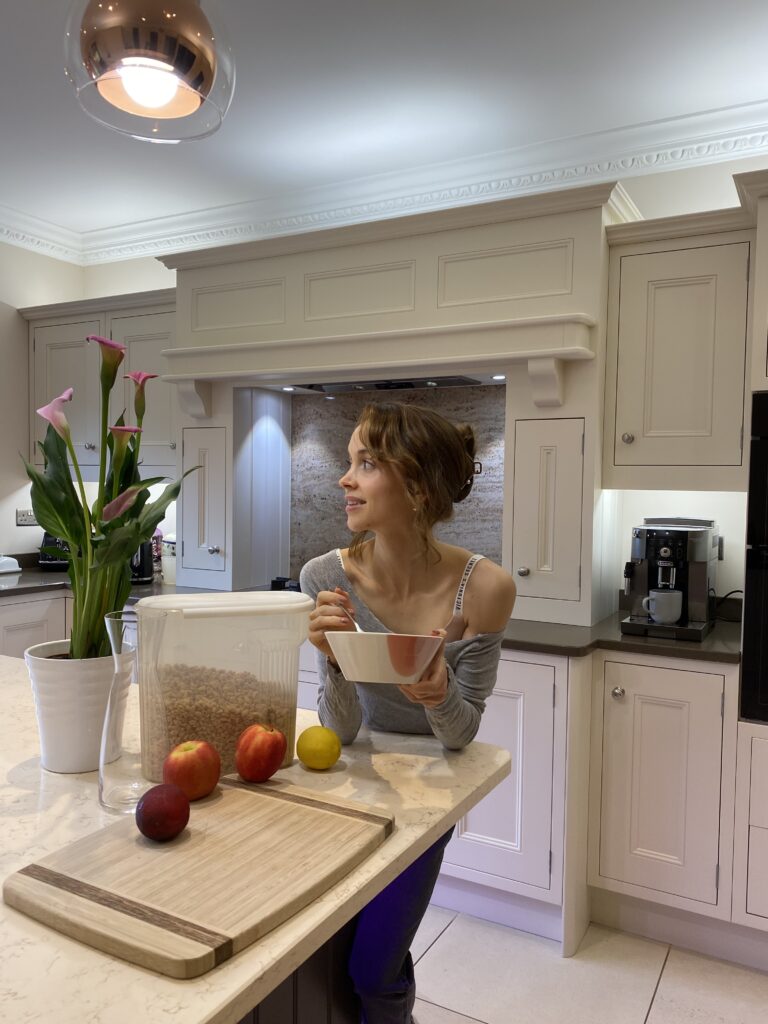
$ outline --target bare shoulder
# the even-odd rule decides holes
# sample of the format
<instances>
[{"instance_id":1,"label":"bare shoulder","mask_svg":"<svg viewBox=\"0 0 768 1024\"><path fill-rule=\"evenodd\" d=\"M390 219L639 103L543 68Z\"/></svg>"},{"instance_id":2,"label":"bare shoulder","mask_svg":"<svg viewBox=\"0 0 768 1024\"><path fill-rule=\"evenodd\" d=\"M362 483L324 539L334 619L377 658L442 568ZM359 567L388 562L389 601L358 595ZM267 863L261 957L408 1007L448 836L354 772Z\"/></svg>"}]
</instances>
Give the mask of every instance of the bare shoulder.
<instances>
[{"instance_id":1,"label":"bare shoulder","mask_svg":"<svg viewBox=\"0 0 768 1024\"><path fill-rule=\"evenodd\" d=\"M473 633L482 633L497 632L505 628L512 613L516 596L516 588L512 575L486 557L477 563L471 576L465 599L465 612L468 628Z\"/></svg>"}]
</instances>

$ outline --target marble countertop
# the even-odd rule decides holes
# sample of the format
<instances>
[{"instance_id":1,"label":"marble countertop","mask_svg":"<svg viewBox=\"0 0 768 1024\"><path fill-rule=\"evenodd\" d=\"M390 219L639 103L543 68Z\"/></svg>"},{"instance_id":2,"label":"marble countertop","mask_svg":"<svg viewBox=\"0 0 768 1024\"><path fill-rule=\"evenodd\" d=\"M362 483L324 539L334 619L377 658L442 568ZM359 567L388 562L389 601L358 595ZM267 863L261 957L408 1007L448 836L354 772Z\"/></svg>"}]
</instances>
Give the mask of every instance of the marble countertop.
<instances>
[{"instance_id":1,"label":"marble countertop","mask_svg":"<svg viewBox=\"0 0 768 1024\"><path fill-rule=\"evenodd\" d=\"M504 648L574 657L585 656L596 648L667 657L692 658L725 663L739 663L741 656L741 622L717 621L708 635L700 642L621 634L620 623L627 613L619 611L590 627L510 619L503 642Z\"/></svg>"},{"instance_id":2,"label":"marble countertop","mask_svg":"<svg viewBox=\"0 0 768 1024\"><path fill-rule=\"evenodd\" d=\"M354 744L345 748L335 769L326 773L307 772L297 761L278 775L298 785L387 809L395 814L394 834L357 868L299 914L221 966L195 980L180 981L158 975L109 956L69 938L0 903L0 1019L19 1024L124 1024L235 1024L483 796L510 773L510 754L489 744L474 743L461 752L445 752L436 738L362 732ZM0 770L4 784L0 801L0 878L116 820L98 805L96 773L58 776L41 769L33 700L23 661L0 656ZM315 713L299 710L297 732L317 721Z\"/></svg>"}]
</instances>

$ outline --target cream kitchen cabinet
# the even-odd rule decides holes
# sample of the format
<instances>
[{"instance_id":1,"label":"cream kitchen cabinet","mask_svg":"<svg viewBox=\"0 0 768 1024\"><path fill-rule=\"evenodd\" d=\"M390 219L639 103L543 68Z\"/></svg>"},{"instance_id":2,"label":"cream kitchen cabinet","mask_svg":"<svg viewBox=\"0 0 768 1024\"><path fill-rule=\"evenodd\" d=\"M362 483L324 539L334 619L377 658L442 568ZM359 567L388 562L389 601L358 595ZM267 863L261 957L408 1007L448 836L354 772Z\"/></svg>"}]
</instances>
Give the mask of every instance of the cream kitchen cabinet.
<instances>
[{"instance_id":1,"label":"cream kitchen cabinet","mask_svg":"<svg viewBox=\"0 0 768 1024\"><path fill-rule=\"evenodd\" d=\"M591 656L576 658L504 649L502 654L496 686L483 716L477 739L507 748L512 756L512 774L457 824L455 835L448 846L432 902L560 941L563 955L570 956L576 951L589 923L589 904L586 880L589 754Z\"/></svg>"},{"instance_id":2,"label":"cream kitchen cabinet","mask_svg":"<svg viewBox=\"0 0 768 1024\"><path fill-rule=\"evenodd\" d=\"M182 466L184 474L196 466L196 470L183 480L181 495L182 547L177 553L183 570L200 570L209 577L225 571L228 546L226 504L226 472L227 460L226 427L189 427L182 430ZM194 579L190 581L215 588L216 584Z\"/></svg>"},{"instance_id":3,"label":"cream kitchen cabinet","mask_svg":"<svg viewBox=\"0 0 768 1024\"><path fill-rule=\"evenodd\" d=\"M25 309L19 311L30 322L30 419L31 461L42 466L43 459L36 442L45 438L46 422L34 412L69 387L73 387L75 396L65 411L71 426L74 446L86 480L96 479L100 456L100 354L98 346L86 341L86 337L93 334L125 341L127 348L123 371L166 372L162 352L173 345L175 292L168 290L156 292ZM153 381L147 387L148 398L142 446L145 475L175 474L174 438L176 398L173 386L161 381ZM133 383L123 380L121 375L111 395L110 420L116 419L125 408L126 422L133 422Z\"/></svg>"},{"instance_id":4,"label":"cream kitchen cabinet","mask_svg":"<svg viewBox=\"0 0 768 1024\"><path fill-rule=\"evenodd\" d=\"M12 657L22 658L25 650L32 645L65 638L65 602L64 595L59 593L55 595L31 594L21 598L5 597L0 601L0 654Z\"/></svg>"},{"instance_id":5,"label":"cream kitchen cabinet","mask_svg":"<svg viewBox=\"0 0 768 1024\"><path fill-rule=\"evenodd\" d=\"M580 418L523 419L515 421L512 526L512 564L519 598L578 602L581 595L581 546L584 420Z\"/></svg>"},{"instance_id":6,"label":"cream kitchen cabinet","mask_svg":"<svg viewBox=\"0 0 768 1024\"><path fill-rule=\"evenodd\" d=\"M612 247L610 257L603 470L603 486L608 488L699 489L745 490L743 435L750 255L749 233L730 232L721 237L687 238Z\"/></svg>"},{"instance_id":7,"label":"cream kitchen cabinet","mask_svg":"<svg viewBox=\"0 0 768 1024\"><path fill-rule=\"evenodd\" d=\"M512 773L458 823L455 835L446 849L442 873L550 902L560 903L562 871L562 765L557 765L557 791L555 795L555 717L559 738L564 735L568 659L503 651L497 681L482 718L476 739L509 749L512 759ZM553 814L555 818L557 836L553 836ZM559 704L557 700L558 682L561 691Z\"/></svg>"},{"instance_id":8,"label":"cream kitchen cabinet","mask_svg":"<svg viewBox=\"0 0 768 1024\"><path fill-rule=\"evenodd\" d=\"M768 725L750 722L739 722L738 739L734 852L732 921L768 932Z\"/></svg>"},{"instance_id":9,"label":"cream kitchen cabinet","mask_svg":"<svg viewBox=\"0 0 768 1024\"><path fill-rule=\"evenodd\" d=\"M299 651L298 708L315 711L317 710L318 677L316 662L316 648L307 640L302 643Z\"/></svg>"},{"instance_id":10,"label":"cream kitchen cabinet","mask_svg":"<svg viewBox=\"0 0 768 1024\"><path fill-rule=\"evenodd\" d=\"M735 729L738 682L738 666L678 659L651 658L612 652L596 653L593 698L589 882L594 886L714 917L730 918Z\"/></svg>"},{"instance_id":11,"label":"cream kitchen cabinet","mask_svg":"<svg viewBox=\"0 0 768 1024\"><path fill-rule=\"evenodd\" d=\"M166 372L165 359L161 352L174 346L174 311L138 313L127 316L113 316L110 320L110 337L125 344L126 352L123 367L125 373L140 371L161 375ZM172 467L171 472L175 475L176 386L157 378L146 385L147 406L142 426L141 459L145 466ZM125 409L126 422L135 423L134 406L134 383L121 377L112 392L112 421Z\"/></svg>"},{"instance_id":12,"label":"cream kitchen cabinet","mask_svg":"<svg viewBox=\"0 0 768 1024\"><path fill-rule=\"evenodd\" d=\"M44 439L48 423L35 413L36 409L43 407L70 386L74 389L73 401L66 407L66 415L71 428L73 444L78 461L81 466L99 465L99 404L100 400L99 377L100 356L98 346L86 342L86 337L92 334L103 335L105 330L103 316L87 319L82 318L55 324L33 325L32 330L32 413L31 430L32 448L31 461L38 465L43 465L43 457L37 443Z\"/></svg>"}]
</instances>

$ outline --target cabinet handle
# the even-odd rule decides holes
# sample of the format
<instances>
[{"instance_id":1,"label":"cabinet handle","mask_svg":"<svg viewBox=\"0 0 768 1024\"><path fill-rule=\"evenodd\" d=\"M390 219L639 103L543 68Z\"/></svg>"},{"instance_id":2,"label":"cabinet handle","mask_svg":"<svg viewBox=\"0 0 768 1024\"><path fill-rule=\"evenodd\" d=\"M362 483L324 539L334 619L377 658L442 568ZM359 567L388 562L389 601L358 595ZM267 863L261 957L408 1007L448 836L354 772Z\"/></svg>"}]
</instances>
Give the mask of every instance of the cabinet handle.
<instances>
[{"instance_id":1,"label":"cabinet handle","mask_svg":"<svg viewBox=\"0 0 768 1024\"><path fill-rule=\"evenodd\" d=\"M207 548L208 552L210 555L219 554L220 552L220 548L217 544L216 546L210 546Z\"/></svg>"},{"instance_id":2,"label":"cabinet handle","mask_svg":"<svg viewBox=\"0 0 768 1024\"><path fill-rule=\"evenodd\" d=\"M624 688L619 686L615 686L611 691L611 695L614 699L618 700L624 697L626 692Z\"/></svg>"},{"instance_id":3,"label":"cabinet handle","mask_svg":"<svg viewBox=\"0 0 768 1024\"><path fill-rule=\"evenodd\" d=\"M170 445L170 449L172 450L176 450L177 444L176 446L176 442L171 442Z\"/></svg>"},{"instance_id":4,"label":"cabinet handle","mask_svg":"<svg viewBox=\"0 0 768 1024\"><path fill-rule=\"evenodd\" d=\"M634 434L628 432L624 432L621 436L621 440L626 444L631 444L634 442L635 438Z\"/></svg>"},{"instance_id":5,"label":"cabinet handle","mask_svg":"<svg viewBox=\"0 0 768 1024\"><path fill-rule=\"evenodd\" d=\"M522 566L518 568L517 573L520 577L526 577L530 575L530 568Z\"/></svg>"},{"instance_id":6,"label":"cabinet handle","mask_svg":"<svg viewBox=\"0 0 768 1024\"><path fill-rule=\"evenodd\" d=\"M91 451L95 451L96 449L96 443L86 442L84 445L85 450Z\"/></svg>"}]
</instances>

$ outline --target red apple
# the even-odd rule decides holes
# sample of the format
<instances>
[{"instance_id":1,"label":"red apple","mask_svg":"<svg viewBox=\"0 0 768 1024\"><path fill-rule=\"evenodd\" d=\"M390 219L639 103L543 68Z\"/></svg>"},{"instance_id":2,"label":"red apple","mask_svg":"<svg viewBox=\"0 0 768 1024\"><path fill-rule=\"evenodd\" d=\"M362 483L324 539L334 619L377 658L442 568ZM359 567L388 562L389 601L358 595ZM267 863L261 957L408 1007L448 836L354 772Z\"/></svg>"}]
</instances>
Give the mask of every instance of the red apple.
<instances>
[{"instance_id":1,"label":"red apple","mask_svg":"<svg viewBox=\"0 0 768 1024\"><path fill-rule=\"evenodd\" d=\"M256 723L246 728L240 736L236 745L235 762L237 771L244 780L250 782L263 782L270 778L281 765L286 753L287 743L285 735L273 726Z\"/></svg>"},{"instance_id":2,"label":"red apple","mask_svg":"<svg viewBox=\"0 0 768 1024\"><path fill-rule=\"evenodd\" d=\"M160 784L149 789L138 801L135 818L139 831L149 839L160 842L171 840L183 831L189 819L190 803L185 793L179 786L170 784Z\"/></svg>"},{"instance_id":3,"label":"red apple","mask_svg":"<svg viewBox=\"0 0 768 1024\"><path fill-rule=\"evenodd\" d=\"M183 790L190 801L202 798L210 794L217 785L221 770L221 758L215 747L206 741L200 740L191 740L180 743L171 750L163 762L163 782L177 785Z\"/></svg>"}]
</instances>

